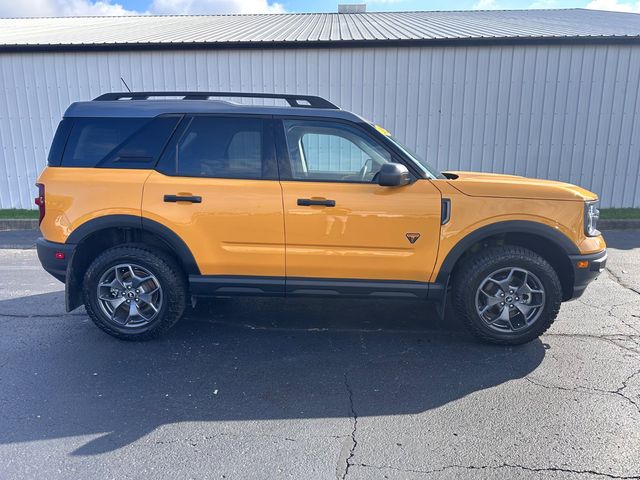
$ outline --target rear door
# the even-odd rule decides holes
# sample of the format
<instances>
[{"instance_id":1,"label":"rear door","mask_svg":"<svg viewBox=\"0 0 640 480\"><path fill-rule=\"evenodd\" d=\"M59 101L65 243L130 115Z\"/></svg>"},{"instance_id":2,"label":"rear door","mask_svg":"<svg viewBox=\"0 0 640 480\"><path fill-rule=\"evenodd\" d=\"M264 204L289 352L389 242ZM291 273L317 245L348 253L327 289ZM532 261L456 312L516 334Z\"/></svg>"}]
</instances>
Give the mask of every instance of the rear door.
<instances>
[{"instance_id":1,"label":"rear door","mask_svg":"<svg viewBox=\"0 0 640 480\"><path fill-rule=\"evenodd\" d=\"M261 293L264 289L274 294L284 290L285 265L283 208L274 150L272 120L269 116L193 115L184 118L158 165L145 184L142 208L142 216L160 222L181 237L193 254L201 274L208 278L191 278L203 288L210 287L210 293Z\"/></svg>"}]
</instances>

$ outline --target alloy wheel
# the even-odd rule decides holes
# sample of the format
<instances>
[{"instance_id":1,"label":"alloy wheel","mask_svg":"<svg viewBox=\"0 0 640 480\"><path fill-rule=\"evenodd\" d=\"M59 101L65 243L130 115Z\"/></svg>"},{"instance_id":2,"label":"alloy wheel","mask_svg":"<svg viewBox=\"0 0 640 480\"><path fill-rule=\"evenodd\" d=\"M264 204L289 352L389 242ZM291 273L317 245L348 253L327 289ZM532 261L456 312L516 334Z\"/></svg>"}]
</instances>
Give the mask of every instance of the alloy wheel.
<instances>
[{"instance_id":1,"label":"alloy wheel","mask_svg":"<svg viewBox=\"0 0 640 480\"><path fill-rule=\"evenodd\" d=\"M475 300L477 313L488 327L496 331L506 333L520 331L532 325L540 316L544 308L546 297L543 284L537 276L526 269L509 267L494 271L483 280L477 290Z\"/></svg>"},{"instance_id":2,"label":"alloy wheel","mask_svg":"<svg viewBox=\"0 0 640 480\"><path fill-rule=\"evenodd\" d=\"M99 305L102 311L112 322L121 327L134 328L147 325L156 318L162 306L163 296L161 285L155 275L139 265L124 263L109 268L100 278L97 288L97 296Z\"/></svg>"}]
</instances>

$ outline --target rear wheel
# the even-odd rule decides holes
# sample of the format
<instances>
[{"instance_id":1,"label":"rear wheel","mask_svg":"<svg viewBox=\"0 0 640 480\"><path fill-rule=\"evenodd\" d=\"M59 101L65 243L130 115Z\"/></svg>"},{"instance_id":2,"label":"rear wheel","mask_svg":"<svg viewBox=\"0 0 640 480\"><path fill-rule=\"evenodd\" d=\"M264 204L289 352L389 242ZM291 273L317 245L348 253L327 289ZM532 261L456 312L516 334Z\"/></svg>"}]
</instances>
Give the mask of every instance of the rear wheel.
<instances>
[{"instance_id":1,"label":"rear wheel","mask_svg":"<svg viewBox=\"0 0 640 480\"><path fill-rule=\"evenodd\" d=\"M453 286L453 299L455 308L471 332L484 341L501 344L521 344L535 339L547 330L558 314L561 302L561 284L553 267L544 259L533 251L520 247L512 246L491 247L474 255L464 262L457 271Z\"/></svg>"},{"instance_id":2,"label":"rear wheel","mask_svg":"<svg viewBox=\"0 0 640 480\"><path fill-rule=\"evenodd\" d=\"M144 340L156 337L164 333L178 321L184 312L187 291L185 278L181 270L174 260L162 252L139 246L119 246L107 250L94 260L85 273L83 288L84 301L87 312L97 326L114 337L127 340Z\"/></svg>"}]
</instances>

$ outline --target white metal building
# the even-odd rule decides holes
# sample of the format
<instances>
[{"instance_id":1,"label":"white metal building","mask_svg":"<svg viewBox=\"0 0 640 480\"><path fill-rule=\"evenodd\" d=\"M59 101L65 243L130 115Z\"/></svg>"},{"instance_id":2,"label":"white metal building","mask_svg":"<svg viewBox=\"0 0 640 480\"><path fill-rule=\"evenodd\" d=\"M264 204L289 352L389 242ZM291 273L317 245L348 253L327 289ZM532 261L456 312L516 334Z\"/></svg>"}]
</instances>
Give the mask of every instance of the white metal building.
<instances>
[{"instance_id":1,"label":"white metal building","mask_svg":"<svg viewBox=\"0 0 640 480\"><path fill-rule=\"evenodd\" d=\"M579 10L567 10L195 16L0 19L0 208L31 208L36 176L45 164L51 138L64 110L73 101L90 99L108 91L123 91L122 77L133 90L180 90L243 91L316 94L379 123L440 169L493 171L569 181L600 193L603 206L640 207L640 15Z\"/></svg>"}]
</instances>

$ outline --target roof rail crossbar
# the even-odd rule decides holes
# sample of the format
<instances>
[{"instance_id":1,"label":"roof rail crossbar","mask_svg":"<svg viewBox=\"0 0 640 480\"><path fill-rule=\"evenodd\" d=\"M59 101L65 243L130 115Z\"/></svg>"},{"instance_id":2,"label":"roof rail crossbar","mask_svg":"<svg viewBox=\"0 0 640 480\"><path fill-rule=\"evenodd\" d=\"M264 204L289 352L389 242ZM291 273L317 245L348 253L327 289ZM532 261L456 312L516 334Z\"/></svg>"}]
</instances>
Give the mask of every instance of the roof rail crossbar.
<instances>
[{"instance_id":1,"label":"roof rail crossbar","mask_svg":"<svg viewBox=\"0 0 640 480\"><path fill-rule=\"evenodd\" d=\"M152 97L182 97L183 100L207 100L211 97L263 98L285 100L292 107L298 107L334 109L340 108L323 98L318 96L302 95L259 93L223 92L115 92L101 95L95 98L94 101L135 100L146 100Z\"/></svg>"}]
</instances>

